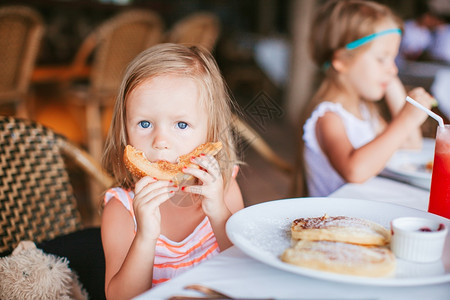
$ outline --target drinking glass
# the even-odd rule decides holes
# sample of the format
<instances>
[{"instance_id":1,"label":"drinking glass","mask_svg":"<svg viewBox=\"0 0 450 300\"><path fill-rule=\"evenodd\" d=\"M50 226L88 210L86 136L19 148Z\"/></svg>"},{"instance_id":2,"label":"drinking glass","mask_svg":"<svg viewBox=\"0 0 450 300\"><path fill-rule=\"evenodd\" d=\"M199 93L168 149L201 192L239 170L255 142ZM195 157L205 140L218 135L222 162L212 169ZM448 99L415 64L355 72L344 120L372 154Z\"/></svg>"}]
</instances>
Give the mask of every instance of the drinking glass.
<instances>
[{"instance_id":1,"label":"drinking glass","mask_svg":"<svg viewBox=\"0 0 450 300\"><path fill-rule=\"evenodd\" d=\"M428 210L430 212L450 219L450 125L446 125L443 127L438 125L435 143L435 153L432 172L432 177Z\"/></svg>"}]
</instances>

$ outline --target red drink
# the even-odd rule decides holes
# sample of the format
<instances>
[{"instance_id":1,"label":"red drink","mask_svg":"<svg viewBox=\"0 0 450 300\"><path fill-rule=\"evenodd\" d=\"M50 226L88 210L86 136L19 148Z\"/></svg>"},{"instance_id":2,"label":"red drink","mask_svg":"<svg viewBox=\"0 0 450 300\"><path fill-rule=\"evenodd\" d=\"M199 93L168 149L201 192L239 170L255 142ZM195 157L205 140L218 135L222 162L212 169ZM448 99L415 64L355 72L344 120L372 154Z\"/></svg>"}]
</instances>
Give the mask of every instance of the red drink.
<instances>
[{"instance_id":1,"label":"red drink","mask_svg":"<svg viewBox=\"0 0 450 300\"><path fill-rule=\"evenodd\" d=\"M438 127L436 136L435 151L432 173L432 178L428 211L435 214L448 218L450 218L450 125L445 125L445 127Z\"/></svg>"}]
</instances>

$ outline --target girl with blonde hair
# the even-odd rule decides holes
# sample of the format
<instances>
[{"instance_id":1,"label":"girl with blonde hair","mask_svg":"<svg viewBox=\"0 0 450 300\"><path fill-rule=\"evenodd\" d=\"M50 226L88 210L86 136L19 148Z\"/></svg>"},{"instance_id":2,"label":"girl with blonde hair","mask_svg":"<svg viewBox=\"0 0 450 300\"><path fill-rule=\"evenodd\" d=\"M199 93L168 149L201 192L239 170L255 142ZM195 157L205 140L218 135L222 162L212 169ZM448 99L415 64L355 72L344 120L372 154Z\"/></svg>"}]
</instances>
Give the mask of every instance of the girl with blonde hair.
<instances>
[{"instance_id":1,"label":"girl with blonde hair","mask_svg":"<svg viewBox=\"0 0 450 300\"><path fill-rule=\"evenodd\" d=\"M146 50L131 62L125 73L116 102L113 117L107 139L103 166L113 174L120 187L112 188L106 192L101 228L106 264L105 291L108 299L129 299L160 283L168 280L231 246L225 232L225 223L233 213L243 208L242 196L235 178L237 174L237 157L230 125L232 103L217 65L211 54L204 49L173 44L161 44ZM129 144L142 151L150 161L164 160L174 163L179 156L189 153L202 143L222 141L223 147L217 156L205 155L190 158L192 162L201 168L186 167L182 172L194 176L194 180L179 186L174 182L148 177L137 180L126 169L123 159L124 147Z\"/></svg>"},{"instance_id":2,"label":"girl with blonde hair","mask_svg":"<svg viewBox=\"0 0 450 300\"><path fill-rule=\"evenodd\" d=\"M394 152L401 147L420 147L421 143L420 127L427 117L425 113L405 101L406 92L397 75L398 71L395 61L399 48L402 32L402 22L387 6L371 1L351 0L328 1L318 10L311 27L310 52L314 61L323 70L323 79L307 110L307 119L302 128L302 145L303 166L308 191L310 196L327 196L346 182L361 183L378 174L383 168ZM428 108L434 99L422 88L415 88L408 94ZM384 98L391 117L390 123L385 121L375 104Z\"/></svg>"}]
</instances>

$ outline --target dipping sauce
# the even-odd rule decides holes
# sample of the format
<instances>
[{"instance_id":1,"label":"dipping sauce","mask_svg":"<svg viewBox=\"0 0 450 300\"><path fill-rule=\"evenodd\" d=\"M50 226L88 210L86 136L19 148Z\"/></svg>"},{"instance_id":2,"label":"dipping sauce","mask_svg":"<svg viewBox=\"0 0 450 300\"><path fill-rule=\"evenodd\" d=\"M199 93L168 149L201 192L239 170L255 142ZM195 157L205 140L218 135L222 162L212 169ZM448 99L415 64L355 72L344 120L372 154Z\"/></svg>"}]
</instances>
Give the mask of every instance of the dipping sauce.
<instances>
[{"instance_id":1,"label":"dipping sauce","mask_svg":"<svg viewBox=\"0 0 450 300\"><path fill-rule=\"evenodd\" d=\"M417 231L424 232L430 232L443 230L445 229L445 225L441 223L437 229L438 230L433 230L428 227L422 227Z\"/></svg>"},{"instance_id":2,"label":"dipping sauce","mask_svg":"<svg viewBox=\"0 0 450 300\"><path fill-rule=\"evenodd\" d=\"M423 263L436 261L440 259L442 255L448 231L448 226L440 221L429 218L411 217L402 217L392 220L391 225L392 234L390 247L393 252L398 258L410 261Z\"/></svg>"}]
</instances>

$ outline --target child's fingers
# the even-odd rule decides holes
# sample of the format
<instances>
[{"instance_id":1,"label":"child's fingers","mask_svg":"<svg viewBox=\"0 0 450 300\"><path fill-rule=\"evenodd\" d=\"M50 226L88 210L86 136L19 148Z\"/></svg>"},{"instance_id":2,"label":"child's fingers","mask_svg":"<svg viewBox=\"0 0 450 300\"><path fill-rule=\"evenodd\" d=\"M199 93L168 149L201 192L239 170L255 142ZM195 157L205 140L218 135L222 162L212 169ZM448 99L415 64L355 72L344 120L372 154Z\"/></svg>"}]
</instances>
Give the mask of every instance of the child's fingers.
<instances>
[{"instance_id":1,"label":"child's fingers","mask_svg":"<svg viewBox=\"0 0 450 300\"><path fill-rule=\"evenodd\" d=\"M191 186L183 186L181 189L183 192L200 195L205 195L204 192L205 191L204 186L198 185L195 185Z\"/></svg>"},{"instance_id":2,"label":"child's fingers","mask_svg":"<svg viewBox=\"0 0 450 300\"><path fill-rule=\"evenodd\" d=\"M223 181L221 172L219 164L215 158L211 156L207 155L201 155L198 157L192 158L191 161L196 164L200 167L200 169L194 168L187 168L183 169L183 173L189 174L195 177L201 181L201 185L185 186L181 190L185 192L194 194L201 195L207 198L218 198L214 196L220 192L217 191L223 190Z\"/></svg>"},{"instance_id":3,"label":"child's fingers","mask_svg":"<svg viewBox=\"0 0 450 300\"><path fill-rule=\"evenodd\" d=\"M195 177L205 184L209 183L213 181L215 177L207 172L201 169L186 167L187 168L183 168L183 173L191 175Z\"/></svg>"},{"instance_id":4,"label":"child's fingers","mask_svg":"<svg viewBox=\"0 0 450 300\"><path fill-rule=\"evenodd\" d=\"M415 98L421 97L428 94L424 88L420 87L417 87L413 89L408 93L412 98L416 97Z\"/></svg>"},{"instance_id":5,"label":"child's fingers","mask_svg":"<svg viewBox=\"0 0 450 300\"><path fill-rule=\"evenodd\" d=\"M215 158L211 156L202 154L201 156L191 158L191 162L196 164L201 168L185 167L182 170L183 173L191 175L201 180L204 184L213 182L216 179L220 177L221 178L220 166Z\"/></svg>"},{"instance_id":6,"label":"child's fingers","mask_svg":"<svg viewBox=\"0 0 450 300\"><path fill-rule=\"evenodd\" d=\"M417 87L419 88L415 88L408 93L409 96L418 102L425 106L430 108L433 107L437 107L438 104L436 99L431 95L424 89L421 87Z\"/></svg>"},{"instance_id":7,"label":"child's fingers","mask_svg":"<svg viewBox=\"0 0 450 300\"><path fill-rule=\"evenodd\" d=\"M136 185L135 194L136 194L135 198L146 198L150 197L169 191L174 191L178 190L178 186L174 186L173 182L160 180L160 181L152 179L152 180L148 179L150 180L144 180L139 181L140 185L142 181L143 186L137 187Z\"/></svg>"},{"instance_id":8,"label":"child's fingers","mask_svg":"<svg viewBox=\"0 0 450 300\"><path fill-rule=\"evenodd\" d=\"M171 198L175 195L175 191L173 190L168 190L170 191L163 192L159 194L156 194L151 197L150 201L146 202L146 205L148 205L151 207L155 208L162 204L164 202Z\"/></svg>"},{"instance_id":9,"label":"child's fingers","mask_svg":"<svg viewBox=\"0 0 450 300\"><path fill-rule=\"evenodd\" d=\"M214 175L215 176L221 174L220 166L218 162L214 157L209 155L201 154L200 156L192 158L191 161L195 163L204 169L209 173Z\"/></svg>"},{"instance_id":10,"label":"child's fingers","mask_svg":"<svg viewBox=\"0 0 450 300\"><path fill-rule=\"evenodd\" d=\"M144 189L140 194L136 195L148 201L162 194L167 193L173 192L178 190L178 187L170 186L161 186L161 187L149 189Z\"/></svg>"},{"instance_id":11,"label":"child's fingers","mask_svg":"<svg viewBox=\"0 0 450 300\"><path fill-rule=\"evenodd\" d=\"M172 197L178 189L178 187L170 186L163 186L156 189L145 189L135 196L136 201L133 202L138 206L145 206L149 205L153 207L159 206L163 202L168 199Z\"/></svg>"},{"instance_id":12,"label":"child's fingers","mask_svg":"<svg viewBox=\"0 0 450 300\"><path fill-rule=\"evenodd\" d=\"M434 108L438 107L438 103L439 104L436 98L433 97L433 99L431 103L431 107Z\"/></svg>"},{"instance_id":13,"label":"child's fingers","mask_svg":"<svg viewBox=\"0 0 450 300\"><path fill-rule=\"evenodd\" d=\"M147 176L141 179L136 183L135 188L135 193L138 193L145 188L149 188L150 186L154 188L156 188L164 186L169 186L174 184L173 181L161 180Z\"/></svg>"},{"instance_id":14,"label":"child's fingers","mask_svg":"<svg viewBox=\"0 0 450 300\"><path fill-rule=\"evenodd\" d=\"M148 176L141 178L140 180L136 182L135 187L135 192L136 194L140 192L143 188L149 184L157 181L156 179Z\"/></svg>"}]
</instances>

